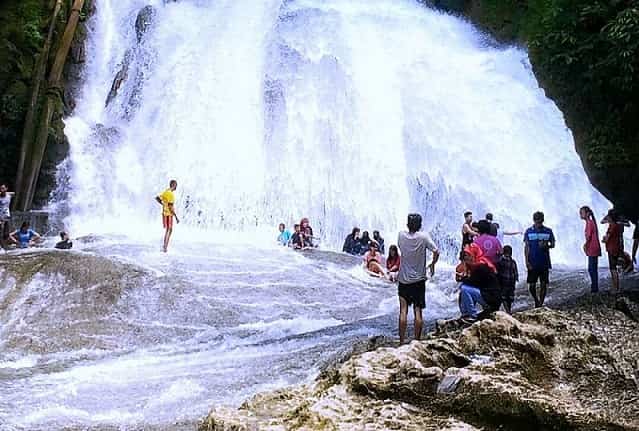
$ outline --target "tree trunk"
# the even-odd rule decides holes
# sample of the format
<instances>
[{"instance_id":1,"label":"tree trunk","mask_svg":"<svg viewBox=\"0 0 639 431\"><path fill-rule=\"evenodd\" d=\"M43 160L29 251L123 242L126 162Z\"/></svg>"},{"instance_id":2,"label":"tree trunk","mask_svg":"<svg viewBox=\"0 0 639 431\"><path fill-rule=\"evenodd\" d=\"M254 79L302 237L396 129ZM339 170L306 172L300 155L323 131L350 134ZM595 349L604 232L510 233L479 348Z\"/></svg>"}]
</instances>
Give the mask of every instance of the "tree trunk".
<instances>
[{"instance_id":1,"label":"tree trunk","mask_svg":"<svg viewBox=\"0 0 639 431\"><path fill-rule=\"evenodd\" d=\"M47 84L48 85L46 96L38 125L38 132L32 148L32 152L24 180L24 185L23 190L24 196L18 201L19 209L25 211L31 206L35 192L37 181L46 147L49 133L49 127L55 108L55 103L62 100L61 80L64 67L75 33L80 17L80 13L84 4L85 0L75 0L72 7L70 15L50 72Z\"/></svg>"},{"instance_id":2,"label":"tree trunk","mask_svg":"<svg viewBox=\"0 0 639 431\"><path fill-rule=\"evenodd\" d=\"M53 10L46 39L44 45L34 69L32 84L32 90L24 125L16 177L15 189L17 192L16 208L19 206L20 197L23 193L23 182L25 161L31 152L31 148L37 126L35 119L38 118L38 113L40 93L41 86L45 83L46 68L57 19L63 2L63 0L56 0Z\"/></svg>"}]
</instances>

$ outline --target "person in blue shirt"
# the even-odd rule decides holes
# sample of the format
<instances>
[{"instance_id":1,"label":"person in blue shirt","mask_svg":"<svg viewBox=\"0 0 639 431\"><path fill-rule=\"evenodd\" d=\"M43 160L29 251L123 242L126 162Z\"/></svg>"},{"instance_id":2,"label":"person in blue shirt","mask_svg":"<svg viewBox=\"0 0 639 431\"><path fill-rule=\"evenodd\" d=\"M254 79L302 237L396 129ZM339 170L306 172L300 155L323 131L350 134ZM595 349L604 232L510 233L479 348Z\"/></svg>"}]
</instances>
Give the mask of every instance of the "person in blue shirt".
<instances>
[{"instance_id":1,"label":"person in blue shirt","mask_svg":"<svg viewBox=\"0 0 639 431\"><path fill-rule=\"evenodd\" d=\"M544 213L539 211L533 214L533 226L527 229L524 235L525 249L525 259L528 272L527 281L529 286L529 290L534 300L536 308L542 307L545 299L549 282L549 271L551 267L551 263L549 250L555 247L555 239L553 230L543 225L544 219ZM539 280L539 290L536 288Z\"/></svg>"},{"instance_id":2,"label":"person in blue shirt","mask_svg":"<svg viewBox=\"0 0 639 431\"><path fill-rule=\"evenodd\" d=\"M31 229L30 228L30 224L27 222L23 222L20 229L15 231L10 234L10 239L20 248L27 248L35 244L41 237L38 233Z\"/></svg>"},{"instance_id":3,"label":"person in blue shirt","mask_svg":"<svg viewBox=\"0 0 639 431\"><path fill-rule=\"evenodd\" d=\"M280 222L279 226L279 230L280 234L278 235L277 240L278 244L282 245L283 246L288 246L291 238L291 234L287 229L286 231L285 224Z\"/></svg>"}]
</instances>

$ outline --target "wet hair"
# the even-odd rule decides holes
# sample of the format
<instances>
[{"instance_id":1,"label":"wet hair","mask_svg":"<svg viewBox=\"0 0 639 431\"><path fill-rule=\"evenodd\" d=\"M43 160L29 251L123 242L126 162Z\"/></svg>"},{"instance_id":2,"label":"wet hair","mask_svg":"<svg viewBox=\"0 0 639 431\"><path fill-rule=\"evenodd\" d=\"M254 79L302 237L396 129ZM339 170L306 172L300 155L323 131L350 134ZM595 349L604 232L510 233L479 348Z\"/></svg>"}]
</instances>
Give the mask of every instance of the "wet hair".
<instances>
[{"instance_id":1,"label":"wet hair","mask_svg":"<svg viewBox=\"0 0 639 431\"><path fill-rule=\"evenodd\" d=\"M310 223L308 218L304 217L305 218L302 218L300 222L300 226L304 225L304 223L305 223L309 224L310 227L310 224Z\"/></svg>"},{"instance_id":2,"label":"wet hair","mask_svg":"<svg viewBox=\"0 0 639 431\"><path fill-rule=\"evenodd\" d=\"M377 241L373 240L370 240L368 243L369 247L372 247L376 249L379 249L379 245Z\"/></svg>"},{"instance_id":3,"label":"wet hair","mask_svg":"<svg viewBox=\"0 0 639 431\"><path fill-rule=\"evenodd\" d=\"M373 233L373 238L375 239L380 238L380 234L378 230L374 230Z\"/></svg>"},{"instance_id":4,"label":"wet hair","mask_svg":"<svg viewBox=\"0 0 639 431\"><path fill-rule=\"evenodd\" d=\"M493 220L493 215L492 213L488 213L485 215L485 219L492 222Z\"/></svg>"},{"instance_id":5,"label":"wet hair","mask_svg":"<svg viewBox=\"0 0 639 431\"><path fill-rule=\"evenodd\" d=\"M360 232L360 228L356 227L353 227L351 234L354 238L356 233Z\"/></svg>"},{"instance_id":6,"label":"wet hair","mask_svg":"<svg viewBox=\"0 0 639 431\"><path fill-rule=\"evenodd\" d=\"M21 230L26 229L28 229L30 227L30 223L28 221L24 221L21 225Z\"/></svg>"},{"instance_id":7,"label":"wet hair","mask_svg":"<svg viewBox=\"0 0 639 431\"><path fill-rule=\"evenodd\" d=\"M298 224L294 224L294 229L300 228L300 225Z\"/></svg>"},{"instance_id":8,"label":"wet hair","mask_svg":"<svg viewBox=\"0 0 639 431\"><path fill-rule=\"evenodd\" d=\"M533 214L533 221L536 222L541 222L543 223L545 218L544 217L544 213L540 211L538 211Z\"/></svg>"},{"instance_id":9,"label":"wet hair","mask_svg":"<svg viewBox=\"0 0 639 431\"><path fill-rule=\"evenodd\" d=\"M478 230L480 234L486 234L490 233L491 227L490 222L486 220L480 220L478 223Z\"/></svg>"},{"instance_id":10,"label":"wet hair","mask_svg":"<svg viewBox=\"0 0 639 431\"><path fill-rule=\"evenodd\" d=\"M389 248L388 257L398 257L399 255L398 247L395 245L391 245ZM392 254L394 251L394 255Z\"/></svg>"},{"instance_id":11,"label":"wet hair","mask_svg":"<svg viewBox=\"0 0 639 431\"><path fill-rule=\"evenodd\" d=\"M285 224L284 223L280 223L278 227L279 228L280 227L285 228Z\"/></svg>"},{"instance_id":12,"label":"wet hair","mask_svg":"<svg viewBox=\"0 0 639 431\"><path fill-rule=\"evenodd\" d=\"M63 241L64 239L64 237L68 235L67 234L65 231L61 231L59 234L60 237Z\"/></svg>"},{"instance_id":13,"label":"wet hair","mask_svg":"<svg viewBox=\"0 0 639 431\"><path fill-rule=\"evenodd\" d=\"M607 214L607 218L612 222L617 223L615 222L619 221L619 216L617 212L614 208L613 208L609 210Z\"/></svg>"},{"instance_id":14,"label":"wet hair","mask_svg":"<svg viewBox=\"0 0 639 431\"><path fill-rule=\"evenodd\" d=\"M420 230L422 226L422 216L416 213L412 213L408 215L407 220L407 226L409 230L411 233L416 232Z\"/></svg>"},{"instance_id":15,"label":"wet hair","mask_svg":"<svg viewBox=\"0 0 639 431\"><path fill-rule=\"evenodd\" d=\"M511 246L509 245L505 245L503 248L503 255L510 256L512 256L512 251L513 251Z\"/></svg>"},{"instance_id":16,"label":"wet hair","mask_svg":"<svg viewBox=\"0 0 639 431\"><path fill-rule=\"evenodd\" d=\"M169 185L170 187L175 186L177 186L177 181L173 179L171 181L170 179Z\"/></svg>"},{"instance_id":17,"label":"wet hair","mask_svg":"<svg viewBox=\"0 0 639 431\"><path fill-rule=\"evenodd\" d=\"M465 218L473 214L472 211L468 211L464 212L464 218Z\"/></svg>"},{"instance_id":18,"label":"wet hair","mask_svg":"<svg viewBox=\"0 0 639 431\"><path fill-rule=\"evenodd\" d=\"M361 241L370 241L370 237L368 231L364 231L362 234Z\"/></svg>"}]
</instances>

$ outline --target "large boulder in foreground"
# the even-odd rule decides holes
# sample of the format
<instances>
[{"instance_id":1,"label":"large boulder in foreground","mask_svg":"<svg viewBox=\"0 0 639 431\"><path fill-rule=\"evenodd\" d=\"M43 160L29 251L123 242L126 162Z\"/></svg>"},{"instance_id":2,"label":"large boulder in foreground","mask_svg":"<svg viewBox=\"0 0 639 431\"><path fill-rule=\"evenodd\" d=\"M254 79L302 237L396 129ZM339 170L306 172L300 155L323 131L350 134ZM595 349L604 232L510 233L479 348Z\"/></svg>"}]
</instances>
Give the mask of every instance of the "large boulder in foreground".
<instances>
[{"instance_id":1,"label":"large boulder in foreground","mask_svg":"<svg viewBox=\"0 0 639 431\"><path fill-rule=\"evenodd\" d=\"M335 374L323 374L311 385L305 385L256 396L237 409L215 408L200 426L200 430L348 430L352 429L383 430L389 429L418 430L530 429L545 430L639 430L639 323L611 306L585 304L572 311L534 310L521 313L515 318L500 312L490 319L476 323L465 330L431 336L426 340L395 348L384 347L354 356L344 362Z\"/></svg>"}]
</instances>

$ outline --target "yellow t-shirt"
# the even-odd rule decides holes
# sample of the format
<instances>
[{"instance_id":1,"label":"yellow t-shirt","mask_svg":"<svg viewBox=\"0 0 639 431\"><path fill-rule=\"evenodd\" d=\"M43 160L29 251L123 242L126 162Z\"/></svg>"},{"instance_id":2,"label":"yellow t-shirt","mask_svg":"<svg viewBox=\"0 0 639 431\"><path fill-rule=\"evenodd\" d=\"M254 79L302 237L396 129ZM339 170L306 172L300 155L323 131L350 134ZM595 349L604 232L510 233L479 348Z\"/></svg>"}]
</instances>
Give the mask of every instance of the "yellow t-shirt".
<instances>
[{"instance_id":1,"label":"yellow t-shirt","mask_svg":"<svg viewBox=\"0 0 639 431\"><path fill-rule=\"evenodd\" d=\"M174 194L171 190L170 188L162 192L159 196L162 202L162 206L163 208L162 212L163 216L171 216L172 212L169 206L169 204L174 204L175 202L175 198Z\"/></svg>"}]
</instances>

